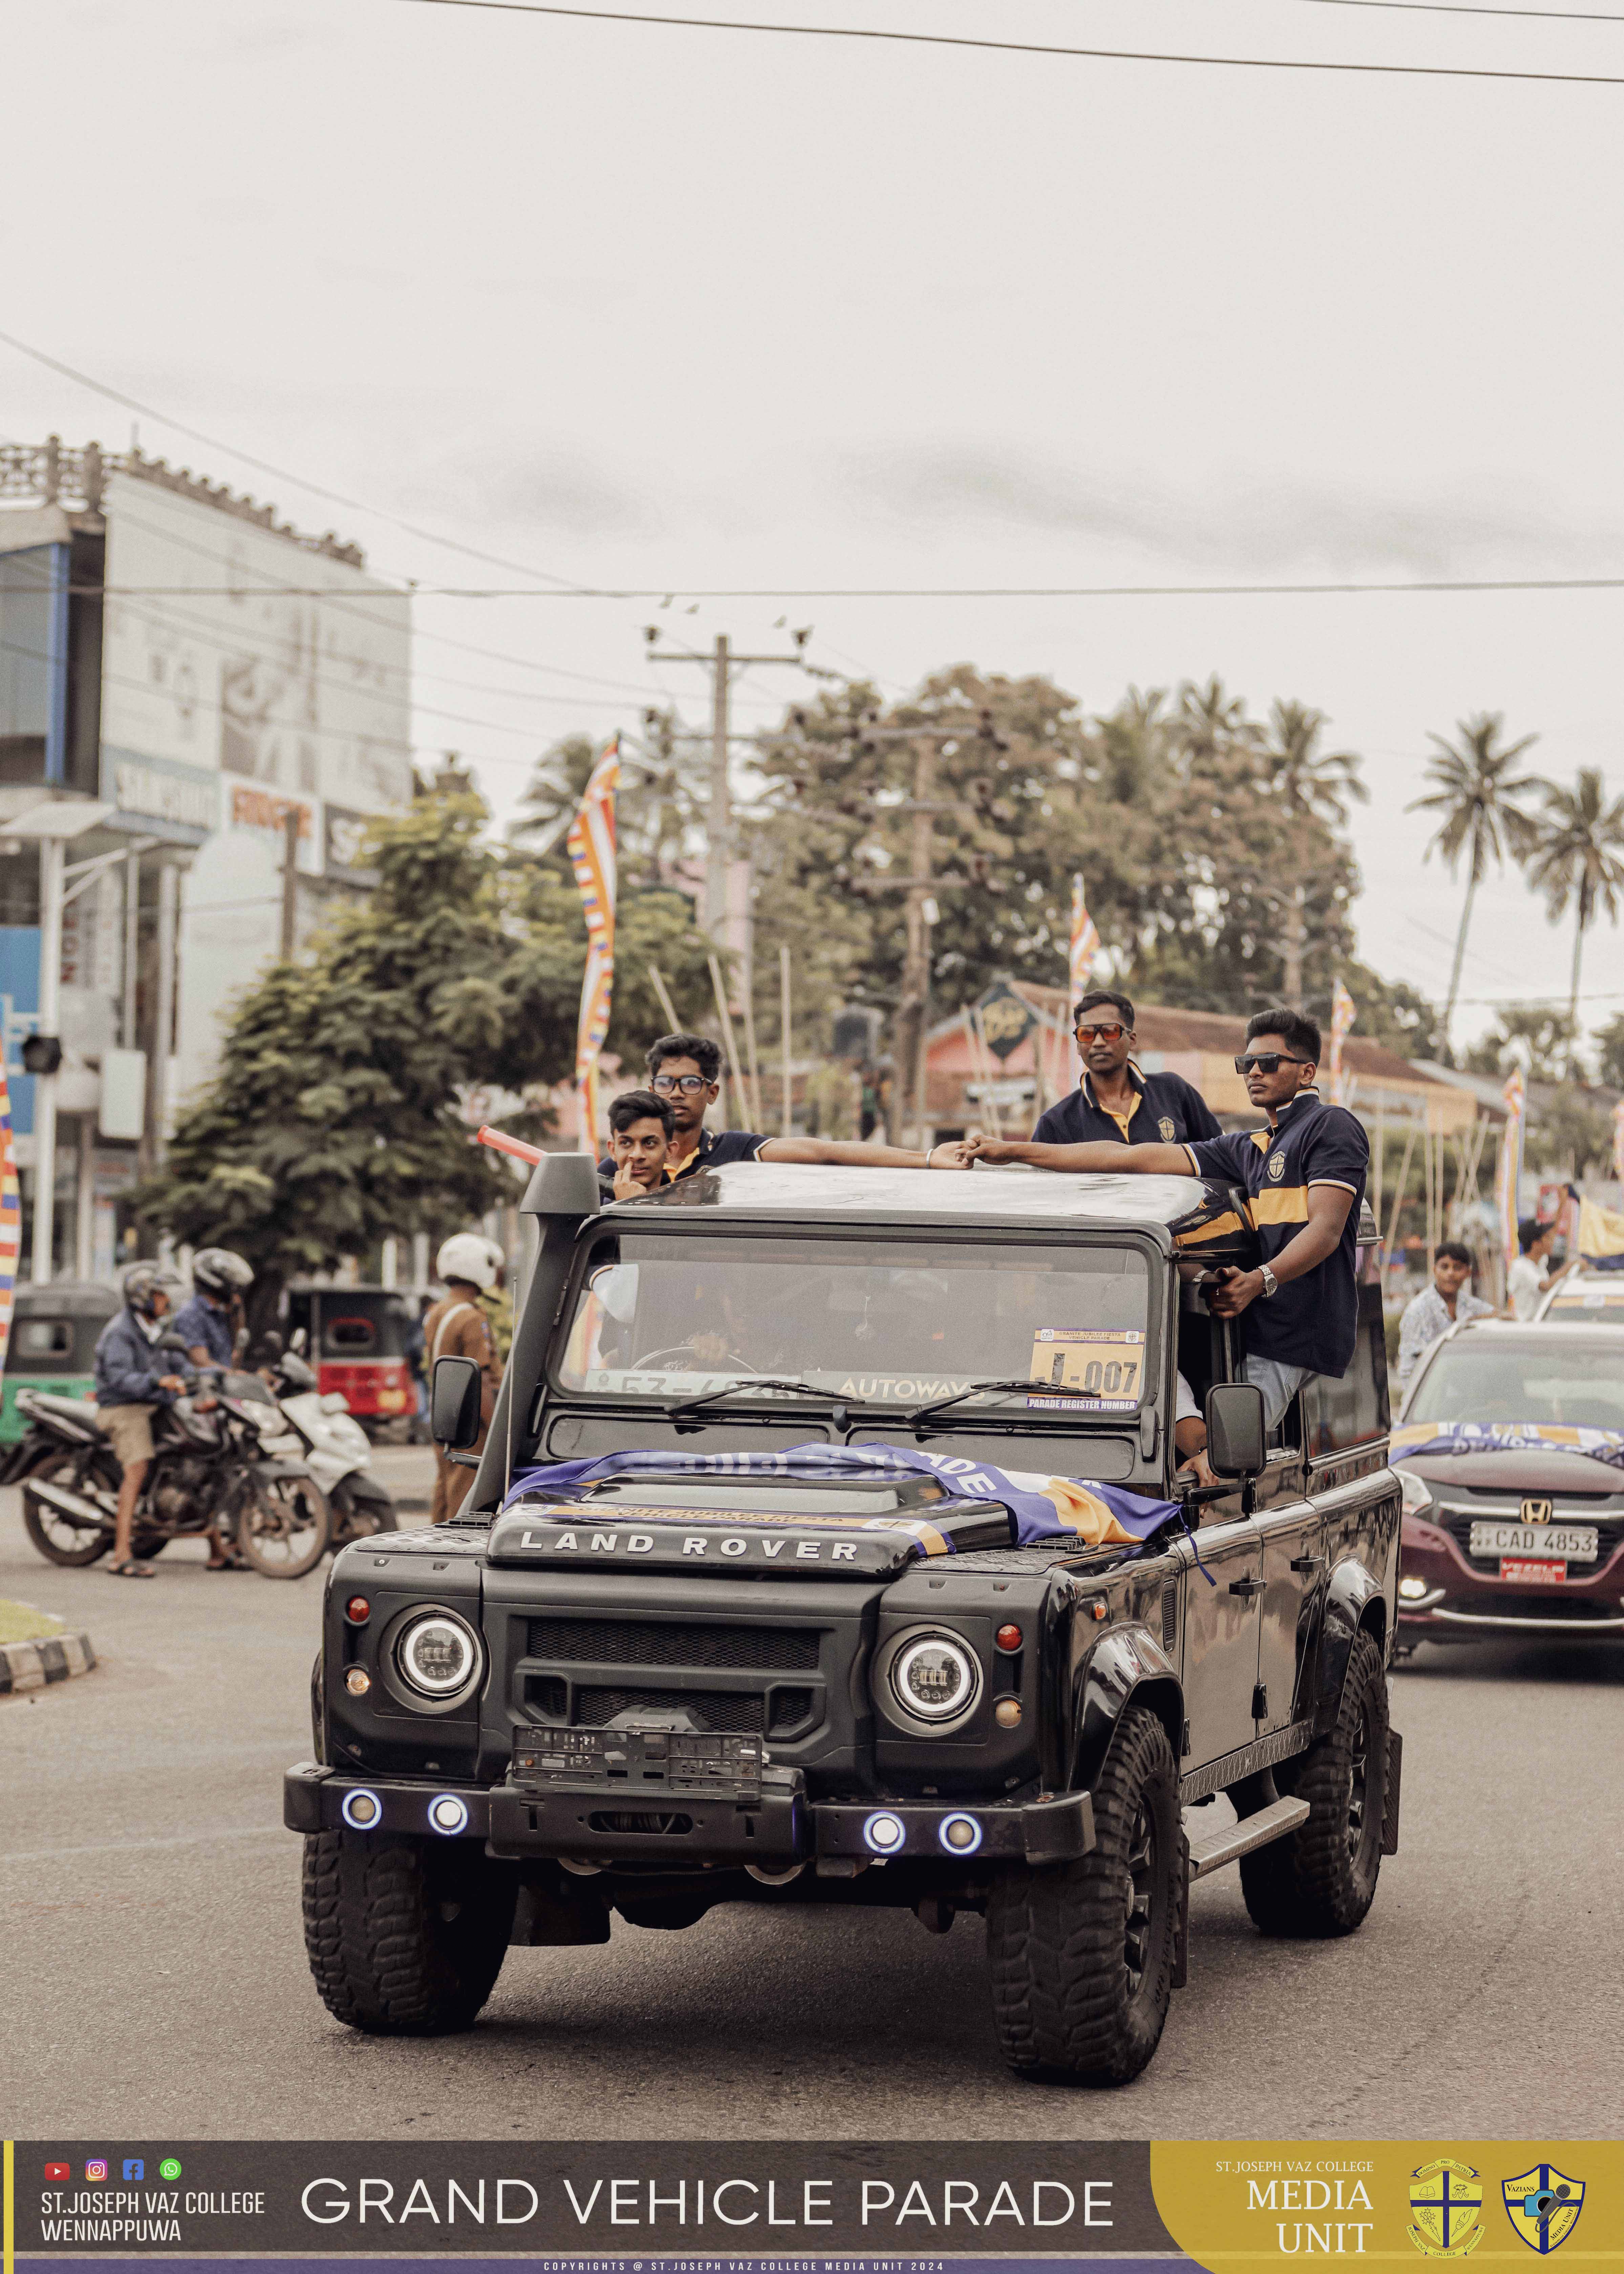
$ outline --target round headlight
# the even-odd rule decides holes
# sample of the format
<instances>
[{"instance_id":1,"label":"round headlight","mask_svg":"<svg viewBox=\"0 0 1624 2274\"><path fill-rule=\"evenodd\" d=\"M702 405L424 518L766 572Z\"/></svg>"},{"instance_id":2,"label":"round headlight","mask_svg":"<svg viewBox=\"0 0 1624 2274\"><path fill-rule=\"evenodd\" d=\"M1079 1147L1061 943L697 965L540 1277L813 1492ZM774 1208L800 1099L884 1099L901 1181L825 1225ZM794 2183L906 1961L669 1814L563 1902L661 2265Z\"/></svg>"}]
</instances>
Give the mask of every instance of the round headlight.
<instances>
[{"instance_id":1,"label":"round headlight","mask_svg":"<svg viewBox=\"0 0 1624 2274\"><path fill-rule=\"evenodd\" d=\"M423 1696L440 1701L469 1689L477 1676L480 1649L476 1637L461 1621L446 1613L433 1613L412 1621L402 1630L395 1646L396 1665L404 1682Z\"/></svg>"},{"instance_id":2,"label":"round headlight","mask_svg":"<svg viewBox=\"0 0 1624 2274\"><path fill-rule=\"evenodd\" d=\"M929 1634L911 1639L898 1652L891 1664L891 1681L896 1697L906 1713L933 1723L955 1720L972 1708L981 1687L981 1668L975 1655L961 1642L944 1634Z\"/></svg>"}]
</instances>

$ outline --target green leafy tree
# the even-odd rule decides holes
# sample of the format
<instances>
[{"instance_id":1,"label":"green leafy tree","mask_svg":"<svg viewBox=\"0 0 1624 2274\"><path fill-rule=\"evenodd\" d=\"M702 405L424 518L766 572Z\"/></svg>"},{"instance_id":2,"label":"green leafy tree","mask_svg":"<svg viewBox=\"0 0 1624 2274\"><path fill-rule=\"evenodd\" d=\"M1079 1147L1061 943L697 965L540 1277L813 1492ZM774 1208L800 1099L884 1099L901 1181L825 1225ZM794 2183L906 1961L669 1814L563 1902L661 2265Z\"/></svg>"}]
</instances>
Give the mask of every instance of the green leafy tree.
<instances>
[{"instance_id":1,"label":"green leafy tree","mask_svg":"<svg viewBox=\"0 0 1624 2274\"><path fill-rule=\"evenodd\" d=\"M255 1267L254 1324L266 1324L287 1276L333 1267L389 1235L477 1217L512 1189L493 1154L475 1143L460 1103L472 1084L518 1092L572 1075L586 932L578 894L566 870L488 842L485 808L472 796L424 796L404 815L374 824L371 855L378 887L327 928L306 960L274 964L237 1005L214 1081L182 1111L162 1169L136 1195L142 1216L193 1246L216 1241L239 1249ZM706 952L685 895L658 888L622 895L617 937L616 995L607 1048L630 1058L635 1080L643 1049L666 1024L648 973L651 963L694 1000ZM549 1117L532 1108L505 1125L542 1133Z\"/></svg>"},{"instance_id":2,"label":"green leafy tree","mask_svg":"<svg viewBox=\"0 0 1624 2274\"><path fill-rule=\"evenodd\" d=\"M1598 1031L1596 1037L1598 1073L1600 1081L1613 1088L1624 1092L1624 1012L1619 1012Z\"/></svg>"},{"instance_id":3,"label":"green leafy tree","mask_svg":"<svg viewBox=\"0 0 1624 2274\"><path fill-rule=\"evenodd\" d=\"M1323 712L1297 701L1274 701L1267 731L1257 745L1257 765L1268 788L1281 801L1286 826L1304 870L1289 887L1283 915L1282 992L1288 1004L1302 1001L1307 907L1312 881L1312 870L1326 832L1345 829L1350 799L1368 802L1368 791L1357 774L1361 761L1355 753L1321 749L1320 738L1328 721Z\"/></svg>"},{"instance_id":4,"label":"green leafy tree","mask_svg":"<svg viewBox=\"0 0 1624 2274\"><path fill-rule=\"evenodd\" d=\"M1568 1020L1570 1070L1576 1047L1581 967L1585 935L1600 913L1616 923L1624 882L1624 796L1607 803L1603 778L1598 769L1582 769L1574 789L1548 786L1545 792L1545 811L1528 871L1530 883L1545 895L1551 921L1557 922L1572 905L1575 918Z\"/></svg>"},{"instance_id":5,"label":"green leafy tree","mask_svg":"<svg viewBox=\"0 0 1624 2274\"><path fill-rule=\"evenodd\" d=\"M1481 712L1458 723L1456 744L1433 733L1428 736L1437 748L1425 772L1433 789L1406 809L1432 810L1442 817L1425 856L1438 849L1454 877L1463 853L1467 858L1467 887L1458 929L1444 1012L1445 1036L1450 1030L1458 994L1473 899L1491 864L1500 867L1507 855L1520 862L1534 848L1536 824L1516 802L1543 787L1538 777L1512 773L1516 762L1538 737L1531 734L1509 745L1502 743L1503 714Z\"/></svg>"}]
</instances>

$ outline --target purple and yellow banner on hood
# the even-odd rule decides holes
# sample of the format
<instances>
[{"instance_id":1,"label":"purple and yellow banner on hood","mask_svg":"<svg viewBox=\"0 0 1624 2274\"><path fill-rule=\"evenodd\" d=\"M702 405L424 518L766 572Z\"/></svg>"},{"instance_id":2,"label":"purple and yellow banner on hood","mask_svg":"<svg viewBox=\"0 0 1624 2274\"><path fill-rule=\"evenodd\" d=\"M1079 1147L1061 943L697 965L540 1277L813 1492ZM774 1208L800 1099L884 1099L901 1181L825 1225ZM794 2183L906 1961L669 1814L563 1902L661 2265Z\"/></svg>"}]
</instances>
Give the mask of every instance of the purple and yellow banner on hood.
<instances>
[{"instance_id":1,"label":"purple and yellow banner on hood","mask_svg":"<svg viewBox=\"0 0 1624 2274\"><path fill-rule=\"evenodd\" d=\"M1624 1432L1595 1427L1530 1423L1483 1423L1455 1422L1410 1424L1394 1429L1390 1437L1390 1463L1417 1456L1520 1451L1541 1449L1557 1449L1579 1453L1613 1466L1624 1468Z\"/></svg>"},{"instance_id":2,"label":"purple and yellow banner on hood","mask_svg":"<svg viewBox=\"0 0 1624 2274\"><path fill-rule=\"evenodd\" d=\"M1086 1545L1132 1544L1146 1540L1180 1509L1176 1502L1145 1497L1106 1483L1009 1470L958 1457L882 1443L853 1448L816 1442L771 1453L685 1454L662 1450L630 1451L534 1467L515 1473L502 1510L538 1501L570 1502L601 1480L617 1478L828 1482L929 1477L955 1499L996 1503L1010 1510L1019 1546L1070 1539ZM733 1526L749 1518L735 1508L718 1507L713 1516L704 1509L683 1510L684 1522L719 1521ZM909 1529L915 1511L862 1519L879 1529ZM781 1525L786 1519L781 1509L770 1520ZM933 1552L952 1552L951 1541Z\"/></svg>"}]
</instances>

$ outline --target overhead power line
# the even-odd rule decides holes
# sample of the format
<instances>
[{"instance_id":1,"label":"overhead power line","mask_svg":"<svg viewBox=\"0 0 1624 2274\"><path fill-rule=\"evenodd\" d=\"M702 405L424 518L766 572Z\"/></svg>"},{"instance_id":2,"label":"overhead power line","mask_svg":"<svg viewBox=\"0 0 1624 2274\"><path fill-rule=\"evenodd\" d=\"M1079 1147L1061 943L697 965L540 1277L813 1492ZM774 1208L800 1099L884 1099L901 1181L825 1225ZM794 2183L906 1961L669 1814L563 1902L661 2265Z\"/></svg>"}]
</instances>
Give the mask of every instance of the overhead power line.
<instances>
[{"instance_id":1,"label":"overhead power line","mask_svg":"<svg viewBox=\"0 0 1624 2274\"><path fill-rule=\"evenodd\" d=\"M1473 4L1473 0L1297 0L1297 4L1363 8L1393 11L1440 13L1540 21L1616 23L1624 22L1624 15L1620 12L1496 6Z\"/></svg>"},{"instance_id":2,"label":"overhead power line","mask_svg":"<svg viewBox=\"0 0 1624 2274\"><path fill-rule=\"evenodd\" d=\"M0 330L0 343L99 395L207 448L219 450L277 480L292 484L311 495L386 523L417 538L470 558L537 577L545 582L572 590L571 581L436 533L391 512L321 486L177 419L102 382L5 331Z\"/></svg>"},{"instance_id":3,"label":"overhead power line","mask_svg":"<svg viewBox=\"0 0 1624 2274\"><path fill-rule=\"evenodd\" d=\"M402 0L402 4L453 7L599 22L902 44L1049 56L1237 69L1624 87L1624 75L1524 71L1512 69L1132 50L888 29L677 16L550 4L550 0Z\"/></svg>"},{"instance_id":4,"label":"overhead power line","mask_svg":"<svg viewBox=\"0 0 1624 2274\"><path fill-rule=\"evenodd\" d=\"M484 600L508 599L648 601L673 597L705 601L1079 599L1178 597L1320 597L1521 592L1571 592L1624 590L1624 576L1575 578L1383 580L1310 583L1095 585L1071 587L944 587L795 588L774 586L748 588L582 587L561 591L527 587L419 586L413 597ZM120 586L87 584L52 589L122 598L343 598L327 587L303 585L229 585Z\"/></svg>"}]
</instances>

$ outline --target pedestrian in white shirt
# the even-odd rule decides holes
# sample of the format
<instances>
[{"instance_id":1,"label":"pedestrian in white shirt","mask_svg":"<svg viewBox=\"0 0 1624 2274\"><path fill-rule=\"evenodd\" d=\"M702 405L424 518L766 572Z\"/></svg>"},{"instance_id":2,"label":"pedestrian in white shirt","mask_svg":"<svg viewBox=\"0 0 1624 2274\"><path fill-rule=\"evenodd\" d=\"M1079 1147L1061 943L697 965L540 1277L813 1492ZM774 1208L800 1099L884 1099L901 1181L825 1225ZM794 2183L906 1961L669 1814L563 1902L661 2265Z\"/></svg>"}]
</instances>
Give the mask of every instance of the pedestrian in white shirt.
<instances>
[{"instance_id":1,"label":"pedestrian in white shirt","mask_svg":"<svg viewBox=\"0 0 1624 2274\"><path fill-rule=\"evenodd\" d=\"M1553 1274L1548 1261L1555 1240L1557 1227L1530 1217L1519 1223L1519 1241L1522 1252L1507 1271L1506 1315L1526 1322L1534 1319L1541 1297L1571 1268L1571 1262Z\"/></svg>"},{"instance_id":2,"label":"pedestrian in white shirt","mask_svg":"<svg viewBox=\"0 0 1624 2274\"><path fill-rule=\"evenodd\" d=\"M1400 1393L1407 1389L1422 1354L1455 1322L1492 1314L1493 1306L1469 1291L1473 1262L1470 1250L1460 1241L1443 1242L1435 1252L1433 1282L1410 1302L1402 1315L1397 1369Z\"/></svg>"}]
</instances>

